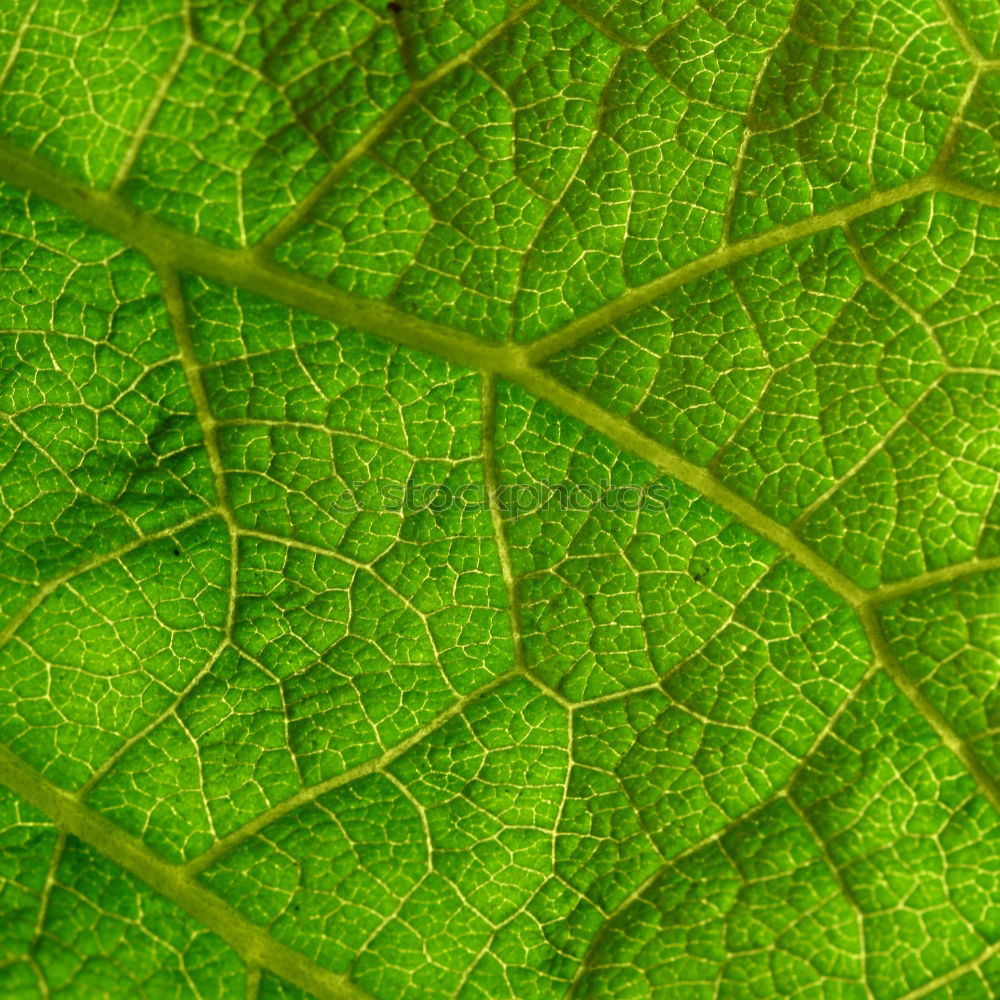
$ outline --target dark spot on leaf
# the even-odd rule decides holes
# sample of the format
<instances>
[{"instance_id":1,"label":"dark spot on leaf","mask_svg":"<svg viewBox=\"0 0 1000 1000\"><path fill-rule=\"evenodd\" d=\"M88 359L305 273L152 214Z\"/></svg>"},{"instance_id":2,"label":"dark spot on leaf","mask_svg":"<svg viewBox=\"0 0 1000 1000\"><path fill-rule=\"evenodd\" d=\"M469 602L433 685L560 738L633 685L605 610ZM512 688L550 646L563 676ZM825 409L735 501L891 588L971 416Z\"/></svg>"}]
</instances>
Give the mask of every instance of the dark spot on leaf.
<instances>
[{"instance_id":1,"label":"dark spot on leaf","mask_svg":"<svg viewBox=\"0 0 1000 1000\"><path fill-rule=\"evenodd\" d=\"M548 607L554 612L558 612L563 610L570 606L571 600L569 593L558 593L548 600Z\"/></svg>"},{"instance_id":2,"label":"dark spot on leaf","mask_svg":"<svg viewBox=\"0 0 1000 1000\"><path fill-rule=\"evenodd\" d=\"M397 0L390 0L386 8L389 13L395 15L402 13L403 7L402 3Z\"/></svg>"},{"instance_id":3,"label":"dark spot on leaf","mask_svg":"<svg viewBox=\"0 0 1000 1000\"><path fill-rule=\"evenodd\" d=\"M174 556L179 556L181 551L177 548L176 547L173 551Z\"/></svg>"}]
</instances>

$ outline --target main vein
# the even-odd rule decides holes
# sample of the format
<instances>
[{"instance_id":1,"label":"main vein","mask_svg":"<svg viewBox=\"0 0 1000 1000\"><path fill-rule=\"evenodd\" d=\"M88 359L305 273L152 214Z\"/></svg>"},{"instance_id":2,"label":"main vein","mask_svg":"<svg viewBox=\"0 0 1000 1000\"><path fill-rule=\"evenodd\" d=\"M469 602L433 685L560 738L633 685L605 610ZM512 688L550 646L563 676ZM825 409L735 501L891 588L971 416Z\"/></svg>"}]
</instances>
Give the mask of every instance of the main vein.
<instances>
[{"instance_id":1,"label":"main vein","mask_svg":"<svg viewBox=\"0 0 1000 1000\"><path fill-rule=\"evenodd\" d=\"M223 249L136 211L114 195L79 187L54 168L8 144L0 143L0 177L53 201L146 254L166 275L180 269L251 291L344 325L360 328L393 342L401 343L515 382L608 436L626 450L648 459L660 470L692 486L788 553L855 607L866 597L864 592L789 531L701 467L637 430L632 424L551 377L539 366L542 358L662 294L668 288L770 246L820 230L931 188L937 183L932 177L900 186L853 205L730 246L638 288L525 349L517 345L494 345L461 331L415 317L384 303L360 299L303 275L276 266L247 251ZM168 302L176 300L176 288L167 287Z\"/></svg>"},{"instance_id":2,"label":"main vein","mask_svg":"<svg viewBox=\"0 0 1000 1000\"><path fill-rule=\"evenodd\" d=\"M38 194L144 253L160 270L191 389L198 404L215 477L218 503L230 529L234 528L212 422L184 319L176 271L186 271L251 291L314 314L451 360L484 373L489 392L497 375L518 384L695 489L804 566L858 613L877 661L965 767L987 800L1000 812L1000 790L967 745L894 659L874 609L879 596L858 586L779 523L702 468L639 431L631 424L550 376L540 367L545 359L657 299L682 284L766 250L850 221L905 199L937 189L995 205L993 196L934 174L874 194L866 199L727 245L636 288L527 346L490 344L463 331L423 320L383 303L364 300L269 262L259 252L224 249L132 209L114 194L88 189L31 155L0 140L0 178ZM276 940L196 882L197 873L253 833L326 791L387 765L426 734L422 729L385 756L300 793L236 831L187 867L172 865L69 794L48 783L11 752L0 747L0 782L48 815L60 827L97 848L227 940L251 967L267 969L327 1000L356 1000L366 995L350 983ZM444 715L451 717L507 678L506 674L454 704ZM514 613L513 578L506 581ZM328 185L321 184L313 201L318 201Z\"/></svg>"},{"instance_id":3,"label":"main vein","mask_svg":"<svg viewBox=\"0 0 1000 1000\"><path fill-rule=\"evenodd\" d=\"M144 253L163 273L190 272L259 294L321 317L451 360L489 375L504 377L596 429L627 451L649 460L658 470L688 484L801 564L861 615L863 623L875 622L871 601L874 593L862 589L793 533L707 471L549 375L541 366L543 359L660 296L677 285L771 247L844 223L878 209L928 191L943 190L968 198L978 195L973 189L949 181L936 172L843 207L727 246L633 290L527 347L512 344L494 345L468 333L416 317L385 303L362 299L296 272L279 267L252 251L224 249L137 211L114 194L85 188L42 160L0 140L0 179L42 196ZM1000 792L947 722L911 684L905 689L912 702L969 769L990 801L1000 809ZM865 624L873 650L891 656L883 637ZM895 678L904 675L888 666Z\"/></svg>"}]
</instances>

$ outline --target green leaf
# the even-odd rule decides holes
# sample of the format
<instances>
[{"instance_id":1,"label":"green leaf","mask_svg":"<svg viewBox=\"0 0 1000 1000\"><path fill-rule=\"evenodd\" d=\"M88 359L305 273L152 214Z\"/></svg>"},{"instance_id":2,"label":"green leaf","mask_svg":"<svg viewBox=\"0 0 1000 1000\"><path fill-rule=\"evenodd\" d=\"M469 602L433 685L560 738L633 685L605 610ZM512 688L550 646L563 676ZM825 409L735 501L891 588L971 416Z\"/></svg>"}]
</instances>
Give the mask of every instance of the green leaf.
<instances>
[{"instance_id":1,"label":"green leaf","mask_svg":"<svg viewBox=\"0 0 1000 1000\"><path fill-rule=\"evenodd\" d=\"M987 1000L1000 994L1000 131L1000 17L985 0L669 0L448 0L131 0L8 0L0 17L0 995L17 1000L230 1000L604 1000Z\"/></svg>"}]
</instances>

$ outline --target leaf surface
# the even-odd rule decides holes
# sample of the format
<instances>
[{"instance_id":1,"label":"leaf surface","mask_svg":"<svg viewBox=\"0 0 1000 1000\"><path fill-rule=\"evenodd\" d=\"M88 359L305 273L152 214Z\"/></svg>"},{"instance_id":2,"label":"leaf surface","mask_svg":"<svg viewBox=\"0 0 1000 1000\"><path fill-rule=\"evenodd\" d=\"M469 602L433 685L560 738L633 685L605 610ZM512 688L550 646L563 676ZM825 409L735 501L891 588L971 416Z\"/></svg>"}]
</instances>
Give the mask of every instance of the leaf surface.
<instances>
[{"instance_id":1,"label":"leaf surface","mask_svg":"<svg viewBox=\"0 0 1000 1000\"><path fill-rule=\"evenodd\" d=\"M979 0L741 2L329 0L132 3L13 0L0 13L0 977L4 997L319 1000L795 997L810 1000L986 1000L1000 992L1000 622L1000 410L997 285L1000 259L1000 10Z\"/></svg>"}]
</instances>

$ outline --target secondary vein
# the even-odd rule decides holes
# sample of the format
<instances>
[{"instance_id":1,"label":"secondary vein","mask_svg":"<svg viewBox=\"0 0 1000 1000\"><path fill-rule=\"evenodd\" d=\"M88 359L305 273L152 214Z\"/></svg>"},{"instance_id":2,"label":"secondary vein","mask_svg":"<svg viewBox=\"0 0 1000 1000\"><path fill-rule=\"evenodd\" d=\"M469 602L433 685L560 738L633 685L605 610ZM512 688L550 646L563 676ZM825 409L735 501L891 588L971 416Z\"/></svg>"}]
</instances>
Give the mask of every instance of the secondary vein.
<instances>
[{"instance_id":1,"label":"secondary vein","mask_svg":"<svg viewBox=\"0 0 1000 1000\"><path fill-rule=\"evenodd\" d=\"M52 784L6 748L0 746L0 783L49 817L60 831L77 837L141 880L158 893L170 899L210 930L222 937L247 964L264 968L324 1000L368 1000L369 995L345 978L322 967L302 953L277 941L264 929L252 923L213 893L202 886L185 870L162 859L140 841L77 800L74 796Z\"/></svg>"}]
</instances>

